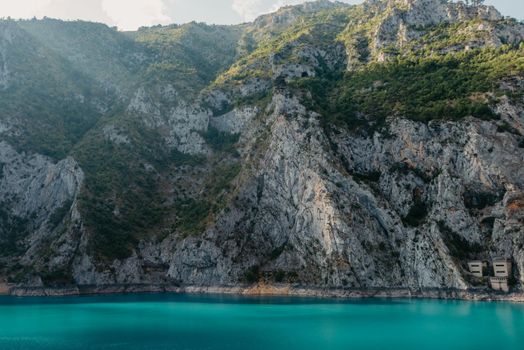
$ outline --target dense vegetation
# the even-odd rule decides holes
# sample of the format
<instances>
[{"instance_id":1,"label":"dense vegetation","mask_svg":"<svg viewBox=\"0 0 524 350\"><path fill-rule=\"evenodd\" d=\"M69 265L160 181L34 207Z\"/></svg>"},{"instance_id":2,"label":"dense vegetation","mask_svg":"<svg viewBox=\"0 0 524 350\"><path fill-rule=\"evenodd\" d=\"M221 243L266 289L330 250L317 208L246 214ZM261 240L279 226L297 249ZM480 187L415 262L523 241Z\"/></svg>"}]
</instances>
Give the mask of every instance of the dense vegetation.
<instances>
[{"instance_id":1,"label":"dense vegetation","mask_svg":"<svg viewBox=\"0 0 524 350\"><path fill-rule=\"evenodd\" d=\"M490 107L499 90L498 83L501 79L524 71L524 47L504 46L496 49L480 49L451 55L416 58L399 58L392 62L384 64L372 63L360 69L335 76L331 75L300 80L295 83L296 87L308 89L314 98L312 107L318 109L329 121L353 127L367 125L371 122L380 124L389 116L400 116L421 121L427 121L435 119L459 119L469 116L481 118L495 118Z\"/></svg>"},{"instance_id":2,"label":"dense vegetation","mask_svg":"<svg viewBox=\"0 0 524 350\"><path fill-rule=\"evenodd\" d=\"M27 225L29 220L20 218L10 214L7 209L9 203L1 201L0 206L0 264L4 263L4 257L8 259L12 256L22 252L24 247L23 240L28 233Z\"/></svg>"},{"instance_id":3,"label":"dense vegetation","mask_svg":"<svg viewBox=\"0 0 524 350\"><path fill-rule=\"evenodd\" d=\"M156 148L153 136L147 133L137 135L135 141L139 148L135 148L125 145L115 145L108 141L99 139L95 135L91 135L77 148L74 153L86 175L85 186L80 199L81 209L84 214L87 226L93 230L94 238L92 242L94 251L101 256L122 258L129 255L136 239L150 231L162 221L165 210L159 191L158 177L146 168L144 163L144 155ZM164 160L159 153L155 159L149 157L145 158L153 161L157 161L160 166Z\"/></svg>"},{"instance_id":4,"label":"dense vegetation","mask_svg":"<svg viewBox=\"0 0 524 350\"><path fill-rule=\"evenodd\" d=\"M215 79L218 74L234 62L237 54L236 47L241 34L241 28L232 26L211 26L193 22L182 26L175 25L163 27L144 28L135 33L130 34L139 44L143 46L154 59L148 61L143 74L144 80L151 84L162 82L168 82L174 86L179 94L193 96Z\"/></svg>"}]
</instances>

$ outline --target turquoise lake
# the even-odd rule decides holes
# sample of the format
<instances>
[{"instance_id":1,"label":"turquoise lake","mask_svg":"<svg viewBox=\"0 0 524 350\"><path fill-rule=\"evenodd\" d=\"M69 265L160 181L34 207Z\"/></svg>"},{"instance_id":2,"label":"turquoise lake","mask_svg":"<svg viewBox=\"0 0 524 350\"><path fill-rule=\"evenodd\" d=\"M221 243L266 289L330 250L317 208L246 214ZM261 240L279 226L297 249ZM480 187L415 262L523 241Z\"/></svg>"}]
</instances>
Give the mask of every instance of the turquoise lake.
<instances>
[{"instance_id":1,"label":"turquoise lake","mask_svg":"<svg viewBox=\"0 0 524 350\"><path fill-rule=\"evenodd\" d=\"M440 349L524 349L524 304L418 300L379 300L347 301L322 299L280 298L247 298L223 296L156 295L127 295L53 298L28 298L0 297L0 349L54 349L110 349L114 350L155 349L229 349L287 349Z\"/></svg>"}]
</instances>

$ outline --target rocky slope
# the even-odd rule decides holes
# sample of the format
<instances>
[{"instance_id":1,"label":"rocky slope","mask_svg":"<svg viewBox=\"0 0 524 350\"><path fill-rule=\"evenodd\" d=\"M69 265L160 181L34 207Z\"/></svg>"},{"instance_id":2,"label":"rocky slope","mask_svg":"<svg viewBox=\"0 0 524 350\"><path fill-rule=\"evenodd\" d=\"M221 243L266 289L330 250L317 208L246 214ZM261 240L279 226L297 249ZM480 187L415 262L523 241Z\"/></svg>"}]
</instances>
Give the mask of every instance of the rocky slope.
<instances>
[{"instance_id":1,"label":"rocky slope","mask_svg":"<svg viewBox=\"0 0 524 350\"><path fill-rule=\"evenodd\" d=\"M34 21L1 23L0 29L0 104L7 107L0 116L0 270L4 280L18 286L157 285L208 287L286 284L308 288L469 289L485 285L467 273L467 260L506 257L514 261L512 288L520 292L524 278L524 24L503 17L492 7L433 0L371 0L357 6L321 1L282 9L246 25L222 27L197 24L151 28L124 34L105 27L82 22ZM39 72L28 71L19 57L41 64Z\"/></svg>"}]
</instances>

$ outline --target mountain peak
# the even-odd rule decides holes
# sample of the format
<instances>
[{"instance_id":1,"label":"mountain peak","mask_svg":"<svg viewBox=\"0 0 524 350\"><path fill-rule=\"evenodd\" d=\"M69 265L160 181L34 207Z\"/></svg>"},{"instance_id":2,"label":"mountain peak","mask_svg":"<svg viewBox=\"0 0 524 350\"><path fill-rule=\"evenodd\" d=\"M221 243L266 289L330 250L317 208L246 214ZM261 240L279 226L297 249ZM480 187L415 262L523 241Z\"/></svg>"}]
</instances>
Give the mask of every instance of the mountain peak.
<instances>
[{"instance_id":1,"label":"mountain peak","mask_svg":"<svg viewBox=\"0 0 524 350\"><path fill-rule=\"evenodd\" d=\"M284 6L274 12L260 16L255 20L255 24L280 23L289 23L300 16L306 14L337 7L347 7L352 6L342 2L326 0L317 0L315 1L309 1L301 4Z\"/></svg>"},{"instance_id":2,"label":"mountain peak","mask_svg":"<svg viewBox=\"0 0 524 350\"><path fill-rule=\"evenodd\" d=\"M381 47L381 43L388 45L399 38L403 41L409 41L410 33L407 33L411 30L412 37L417 37L416 29L414 33L412 28L421 28L446 23L450 24L455 23L467 22L476 19L486 21L497 21L504 18L493 6L485 6L480 1L476 1L471 5L460 2L455 3L445 0L369 0L361 4L370 17L379 19L379 24L376 32L377 42Z\"/></svg>"},{"instance_id":3,"label":"mountain peak","mask_svg":"<svg viewBox=\"0 0 524 350\"><path fill-rule=\"evenodd\" d=\"M441 22L455 22L461 20L466 20L474 18L479 18L487 20L499 20L503 16L492 6L483 5L483 1L472 1L471 5L463 2L453 2L446 0L368 0L368 3L373 5L380 4L386 8L402 10L417 16L410 18L424 23L422 24L435 24Z\"/></svg>"}]
</instances>

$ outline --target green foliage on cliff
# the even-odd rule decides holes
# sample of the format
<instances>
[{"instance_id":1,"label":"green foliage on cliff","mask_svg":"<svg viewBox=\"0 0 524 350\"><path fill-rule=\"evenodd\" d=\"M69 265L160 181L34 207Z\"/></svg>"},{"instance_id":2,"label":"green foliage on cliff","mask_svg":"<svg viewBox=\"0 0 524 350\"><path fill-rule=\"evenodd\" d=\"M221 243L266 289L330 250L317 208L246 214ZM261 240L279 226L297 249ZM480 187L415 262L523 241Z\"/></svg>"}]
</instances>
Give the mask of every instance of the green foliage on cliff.
<instances>
[{"instance_id":1,"label":"green foliage on cliff","mask_svg":"<svg viewBox=\"0 0 524 350\"><path fill-rule=\"evenodd\" d=\"M0 262L5 262L3 258L8 258L13 255L23 252L24 246L24 238L29 234L28 227L28 220L11 214L9 211L9 203L1 201L0 204Z\"/></svg>"},{"instance_id":2,"label":"green foliage on cliff","mask_svg":"<svg viewBox=\"0 0 524 350\"><path fill-rule=\"evenodd\" d=\"M435 119L450 119L455 120L470 116L486 119L496 118L490 107L500 90L499 85L500 80L524 72L524 51L522 47L503 46L497 49L493 48L480 49L441 56L398 58L392 62L384 63L371 63L354 71L297 81L293 85L298 88L306 89L312 92L313 100L311 106L320 111L322 115L330 121L352 127L366 126L370 124L381 124L388 116L399 116L421 121L427 121Z\"/></svg>"},{"instance_id":3,"label":"green foliage on cliff","mask_svg":"<svg viewBox=\"0 0 524 350\"><path fill-rule=\"evenodd\" d=\"M132 144L116 145L105 139L98 133L92 133L79 145L74 149L74 156L80 164L86 175L85 183L80 200L80 209L83 214L86 225L93 233L92 247L96 254L104 258L124 258L129 256L137 239L152 231L162 220L166 211L160 191L159 177L148 166L146 162L156 166L160 169L168 159L170 153L161 151L160 141L157 134L142 128L138 128L133 121L127 120L128 128Z\"/></svg>"},{"instance_id":4,"label":"green foliage on cliff","mask_svg":"<svg viewBox=\"0 0 524 350\"><path fill-rule=\"evenodd\" d=\"M209 127L207 131L204 133L202 135L206 141L215 151L228 152L234 152L234 146L238 141L240 135L236 134L232 134L220 131L213 127Z\"/></svg>"},{"instance_id":5,"label":"green foliage on cliff","mask_svg":"<svg viewBox=\"0 0 524 350\"><path fill-rule=\"evenodd\" d=\"M175 205L175 212L177 216L176 228L185 234L190 235L200 233L205 229L206 223L205 221L208 217L210 213L210 204L206 201L191 199L193 198L181 198L176 200Z\"/></svg>"},{"instance_id":6,"label":"green foliage on cliff","mask_svg":"<svg viewBox=\"0 0 524 350\"><path fill-rule=\"evenodd\" d=\"M222 71L228 68L234 61L237 56L236 50L241 33L241 28L233 26L218 26L192 22L181 26L175 25L164 27L143 28L132 35L136 42L144 46L152 59L148 60L143 76L146 81L151 84L162 82L168 82L174 85L178 92L183 95L193 95L197 93L213 80Z\"/></svg>"}]
</instances>

